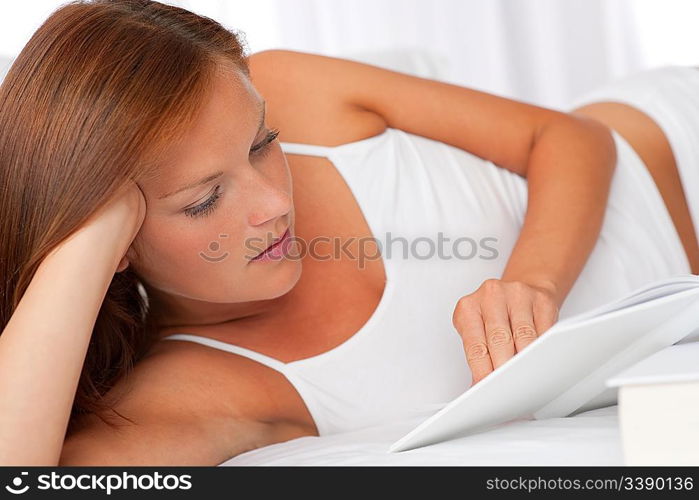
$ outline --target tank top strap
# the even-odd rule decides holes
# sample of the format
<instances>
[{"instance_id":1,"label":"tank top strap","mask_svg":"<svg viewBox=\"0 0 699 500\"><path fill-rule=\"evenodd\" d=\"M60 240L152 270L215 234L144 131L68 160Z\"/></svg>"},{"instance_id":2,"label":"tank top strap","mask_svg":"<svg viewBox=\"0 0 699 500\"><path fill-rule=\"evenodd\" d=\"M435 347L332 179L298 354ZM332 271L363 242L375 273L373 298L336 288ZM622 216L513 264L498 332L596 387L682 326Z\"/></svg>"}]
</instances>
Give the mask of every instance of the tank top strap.
<instances>
[{"instance_id":1,"label":"tank top strap","mask_svg":"<svg viewBox=\"0 0 699 500\"><path fill-rule=\"evenodd\" d=\"M194 342L242 356L251 359L271 368L285 374L287 373L287 367L285 363L276 359L246 348L238 346L210 338L197 335L181 333L177 333L165 337L160 340L184 340Z\"/></svg>"},{"instance_id":2,"label":"tank top strap","mask_svg":"<svg viewBox=\"0 0 699 500\"><path fill-rule=\"evenodd\" d=\"M297 154L313 156L328 157L332 154L336 147L309 144L286 142L280 142L282 149L285 153Z\"/></svg>"}]
</instances>

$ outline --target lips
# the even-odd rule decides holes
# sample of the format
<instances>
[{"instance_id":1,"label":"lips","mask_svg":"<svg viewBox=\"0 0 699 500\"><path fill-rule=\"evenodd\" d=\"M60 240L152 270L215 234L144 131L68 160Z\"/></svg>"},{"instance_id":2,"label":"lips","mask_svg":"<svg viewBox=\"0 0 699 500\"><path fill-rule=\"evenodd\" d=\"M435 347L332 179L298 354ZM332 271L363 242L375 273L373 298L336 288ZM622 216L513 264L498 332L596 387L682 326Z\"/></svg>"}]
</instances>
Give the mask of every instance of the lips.
<instances>
[{"instance_id":1,"label":"lips","mask_svg":"<svg viewBox=\"0 0 699 500\"><path fill-rule=\"evenodd\" d=\"M260 258L275 248L288 236L290 230L289 226L280 238L276 239L274 243L268 247L262 252L256 256L251 259L255 260Z\"/></svg>"}]
</instances>

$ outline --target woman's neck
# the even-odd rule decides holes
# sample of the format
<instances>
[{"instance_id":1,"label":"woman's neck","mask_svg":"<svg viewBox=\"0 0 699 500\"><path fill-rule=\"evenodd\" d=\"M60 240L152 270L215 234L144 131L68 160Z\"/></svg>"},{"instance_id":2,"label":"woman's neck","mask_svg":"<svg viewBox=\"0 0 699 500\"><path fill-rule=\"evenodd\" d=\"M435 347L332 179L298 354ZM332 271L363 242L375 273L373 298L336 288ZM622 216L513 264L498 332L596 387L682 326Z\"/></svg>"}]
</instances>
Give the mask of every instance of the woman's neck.
<instances>
[{"instance_id":1,"label":"woman's neck","mask_svg":"<svg viewBox=\"0 0 699 500\"><path fill-rule=\"evenodd\" d=\"M272 316L278 312L287 299L288 294L272 299L261 300L236 303L215 303L200 301L179 296L175 296L144 285L147 293L149 304L149 314L153 314L155 323L159 329L167 329L179 327L197 327L210 326L253 319L257 320Z\"/></svg>"}]
</instances>

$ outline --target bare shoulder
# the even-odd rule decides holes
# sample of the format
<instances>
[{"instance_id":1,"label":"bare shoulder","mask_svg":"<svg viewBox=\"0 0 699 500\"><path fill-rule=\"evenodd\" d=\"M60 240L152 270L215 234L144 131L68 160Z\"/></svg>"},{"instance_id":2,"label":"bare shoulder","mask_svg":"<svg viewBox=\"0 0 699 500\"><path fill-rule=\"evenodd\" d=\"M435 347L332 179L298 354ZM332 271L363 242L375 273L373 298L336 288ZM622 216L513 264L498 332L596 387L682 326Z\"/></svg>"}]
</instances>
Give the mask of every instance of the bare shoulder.
<instances>
[{"instance_id":1,"label":"bare shoulder","mask_svg":"<svg viewBox=\"0 0 699 500\"><path fill-rule=\"evenodd\" d=\"M356 105L351 98L351 91L347 77L356 63L343 59L287 50L266 50L249 55L249 63L252 83L267 103L267 123L272 128L279 128L281 141L334 146L378 135L386 129L387 123L379 114Z\"/></svg>"},{"instance_id":2,"label":"bare shoulder","mask_svg":"<svg viewBox=\"0 0 699 500\"><path fill-rule=\"evenodd\" d=\"M119 398L113 409L131 421L115 417L111 420L118 426L110 427L95 415L82 416L79 428L65 440L59 465L216 465L243 452L305 434L300 427L275 418L271 406L264 401L265 388L261 388L255 363L229 359L224 368L220 355L212 349L189 342L167 341L150 355L136 364L131 374L120 381L109 391Z\"/></svg>"}]
</instances>

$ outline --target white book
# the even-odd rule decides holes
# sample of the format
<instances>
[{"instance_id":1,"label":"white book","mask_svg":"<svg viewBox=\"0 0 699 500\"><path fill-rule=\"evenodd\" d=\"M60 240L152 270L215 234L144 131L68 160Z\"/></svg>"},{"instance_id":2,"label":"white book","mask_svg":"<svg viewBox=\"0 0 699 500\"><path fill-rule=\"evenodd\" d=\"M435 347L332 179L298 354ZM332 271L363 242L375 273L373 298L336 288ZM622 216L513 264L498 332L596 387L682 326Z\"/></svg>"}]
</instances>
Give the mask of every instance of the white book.
<instances>
[{"instance_id":1,"label":"white book","mask_svg":"<svg viewBox=\"0 0 699 500\"><path fill-rule=\"evenodd\" d=\"M606 380L633 364L666 347L681 342L699 341L699 276L689 274L675 276L651 282L620 299L558 322L524 349L390 446L389 452L402 451L479 432L509 421L525 418L565 417L579 412L617 403L617 388L606 386Z\"/></svg>"},{"instance_id":2,"label":"white book","mask_svg":"<svg viewBox=\"0 0 699 500\"><path fill-rule=\"evenodd\" d=\"M690 342L667 347L640 361L608 380L607 386L618 387L619 422L622 439L625 465L699 465L699 342Z\"/></svg>"}]
</instances>

